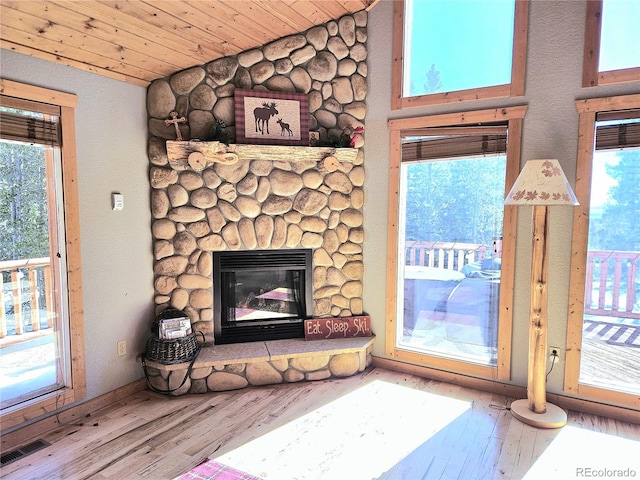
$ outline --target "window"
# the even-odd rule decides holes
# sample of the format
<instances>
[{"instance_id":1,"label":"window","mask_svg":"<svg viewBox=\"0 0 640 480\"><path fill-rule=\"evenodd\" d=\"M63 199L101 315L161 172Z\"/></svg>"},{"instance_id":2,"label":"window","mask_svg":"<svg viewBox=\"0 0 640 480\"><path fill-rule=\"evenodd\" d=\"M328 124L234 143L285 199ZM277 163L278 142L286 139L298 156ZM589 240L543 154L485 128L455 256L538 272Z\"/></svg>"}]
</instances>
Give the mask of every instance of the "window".
<instances>
[{"instance_id":1,"label":"window","mask_svg":"<svg viewBox=\"0 0 640 480\"><path fill-rule=\"evenodd\" d=\"M565 388L568 392L597 400L638 408L640 404L640 375L637 366L640 361L640 244L637 234L637 220L640 215L640 95L624 96L577 101L580 123L577 169L576 195L580 204L574 211L569 320L567 335L567 367L565 371Z\"/></svg>"},{"instance_id":2,"label":"window","mask_svg":"<svg viewBox=\"0 0 640 480\"><path fill-rule=\"evenodd\" d=\"M590 0L587 5L587 14L585 32L585 47L583 65L583 87L640 80L640 49L638 45L638 34L637 27L640 22L640 2L629 0Z\"/></svg>"},{"instance_id":3,"label":"window","mask_svg":"<svg viewBox=\"0 0 640 480\"><path fill-rule=\"evenodd\" d=\"M1 350L0 379L2 383L1 420L3 429L8 429L82 398L85 394L84 341L79 246L78 204L76 186L74 111L76 100L74 95L21 84L3 79L0 104L0 217L2 244L0 251L0 343Z\"/></svg>"},{"instance_id":4,"label":"window","mask_svg":"<svg viewBox=\"0 0 640 480\"><path fill-rule=\"evenodd\" d=\"M415 363L490 378L508 379L510 374L512 297L516 209L503 206L504 196L515 180L519 170L520 132L526 107L509 107L499 109L394 120L389 121L391 133L390 210L389 224L394 236L389 243L388 252L387 351L390 356Z\"/></svg>"},{"instance_id":5,"label":"window","mask_svg":"<svg viewBox=\"0 0 640 480\"><path fill-rule=\"evenodd\" d=\"M462 0L454 2L443 0L406 0L395 2L393 51L392 108L397 109L423 105L523 95L529 0L492 0L479 2L475 0Z\"/></svg>"}]
</instances>

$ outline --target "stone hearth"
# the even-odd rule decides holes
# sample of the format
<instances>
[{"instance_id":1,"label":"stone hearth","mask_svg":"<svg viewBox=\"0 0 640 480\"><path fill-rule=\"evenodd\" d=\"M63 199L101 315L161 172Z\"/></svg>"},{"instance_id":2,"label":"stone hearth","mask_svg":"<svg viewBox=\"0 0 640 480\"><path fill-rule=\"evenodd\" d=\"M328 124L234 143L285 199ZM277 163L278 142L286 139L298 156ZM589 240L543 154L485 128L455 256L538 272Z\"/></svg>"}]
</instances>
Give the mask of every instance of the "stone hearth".
<instances>
[{"instance_id":1,"label":"stone hearth","mask_svg":"<svg viewBox=\"0 0 640 480\"><path fill-rule=\"evenodd\" d=\"M184 384L179 387L188 372L188 364L166 365L146 361L149 384L156 389L163 391L176 389L170 394L175 395L225 391L254 386L305 381L323 380L333 377L347 377L361 372L371 364L371 349L375 337L360 337L307 341L303 339L280 340L216 346L203 348Z\"/></svg>"}]
</instances>

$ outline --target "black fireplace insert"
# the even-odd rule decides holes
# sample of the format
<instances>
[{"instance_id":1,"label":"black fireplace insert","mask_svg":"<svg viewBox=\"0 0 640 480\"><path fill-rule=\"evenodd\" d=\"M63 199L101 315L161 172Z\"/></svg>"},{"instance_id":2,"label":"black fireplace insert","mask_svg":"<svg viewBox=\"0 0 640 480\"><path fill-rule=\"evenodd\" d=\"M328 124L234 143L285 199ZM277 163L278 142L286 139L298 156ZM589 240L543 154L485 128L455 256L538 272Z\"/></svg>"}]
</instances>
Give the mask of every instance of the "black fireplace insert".
<instances>
[{"instance_id":1,"label":"black fireplace insert","mask_svg":"<svg viewBox=\"0 0 640 480\"><path fill-rule=\"evenodd\" d=\"M310 318L313 313L312 288L312 251L308 249L228 251L214 252L213 282L214 306L214 332L216 344L224 344L304 337L304 319Z\"/></svg>"}]
</instances>

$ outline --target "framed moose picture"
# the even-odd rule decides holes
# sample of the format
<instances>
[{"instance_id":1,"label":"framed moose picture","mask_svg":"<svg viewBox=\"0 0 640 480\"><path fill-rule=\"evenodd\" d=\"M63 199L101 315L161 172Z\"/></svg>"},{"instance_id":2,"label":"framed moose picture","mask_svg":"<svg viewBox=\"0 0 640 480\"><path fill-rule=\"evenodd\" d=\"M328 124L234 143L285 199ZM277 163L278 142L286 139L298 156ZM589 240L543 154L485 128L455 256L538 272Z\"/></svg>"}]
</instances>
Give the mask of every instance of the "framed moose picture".
<instances>
[{"instance_id":1,"label":"framed moose picture","mask_svg":"<svg viewBox=\"0 0 640 480\"><path fill-rule=\"evenodd\" d=\"M245 143L275 145L309 145L309 126L308 99L306 95L294 93L260 91L235 89L236 143Z\"/></svg>"}]
</instances>

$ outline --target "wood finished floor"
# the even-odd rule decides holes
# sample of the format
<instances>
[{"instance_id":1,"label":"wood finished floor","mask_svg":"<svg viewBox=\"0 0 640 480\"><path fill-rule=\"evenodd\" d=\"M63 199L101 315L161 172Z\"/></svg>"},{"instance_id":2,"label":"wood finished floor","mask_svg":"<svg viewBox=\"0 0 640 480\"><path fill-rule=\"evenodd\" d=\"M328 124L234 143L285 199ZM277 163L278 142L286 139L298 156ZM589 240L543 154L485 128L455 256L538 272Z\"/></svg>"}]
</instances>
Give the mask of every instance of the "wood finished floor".
<instances>
[{"instance_id":1,"label":"wood finished floor","mask_svg":"<svg viewBox=\"0 0 640 480\"><path fill-rule=\"evenodd\" d=\"M265 479L285 480L296 479L523 479L579 478L587 476L587 469L631 470L640 476L640 425L570 411L568 425L558 430L541 430L520 423L503 407L511 402L510 398L374 367L357 376L344 379L251 388L224 393L167 397L144 390L86 417L82 423L66 425L42 437L50 446L5 466L0 472L2 479L173 479L209 457Z\"/></svg>"}]
</instances>

